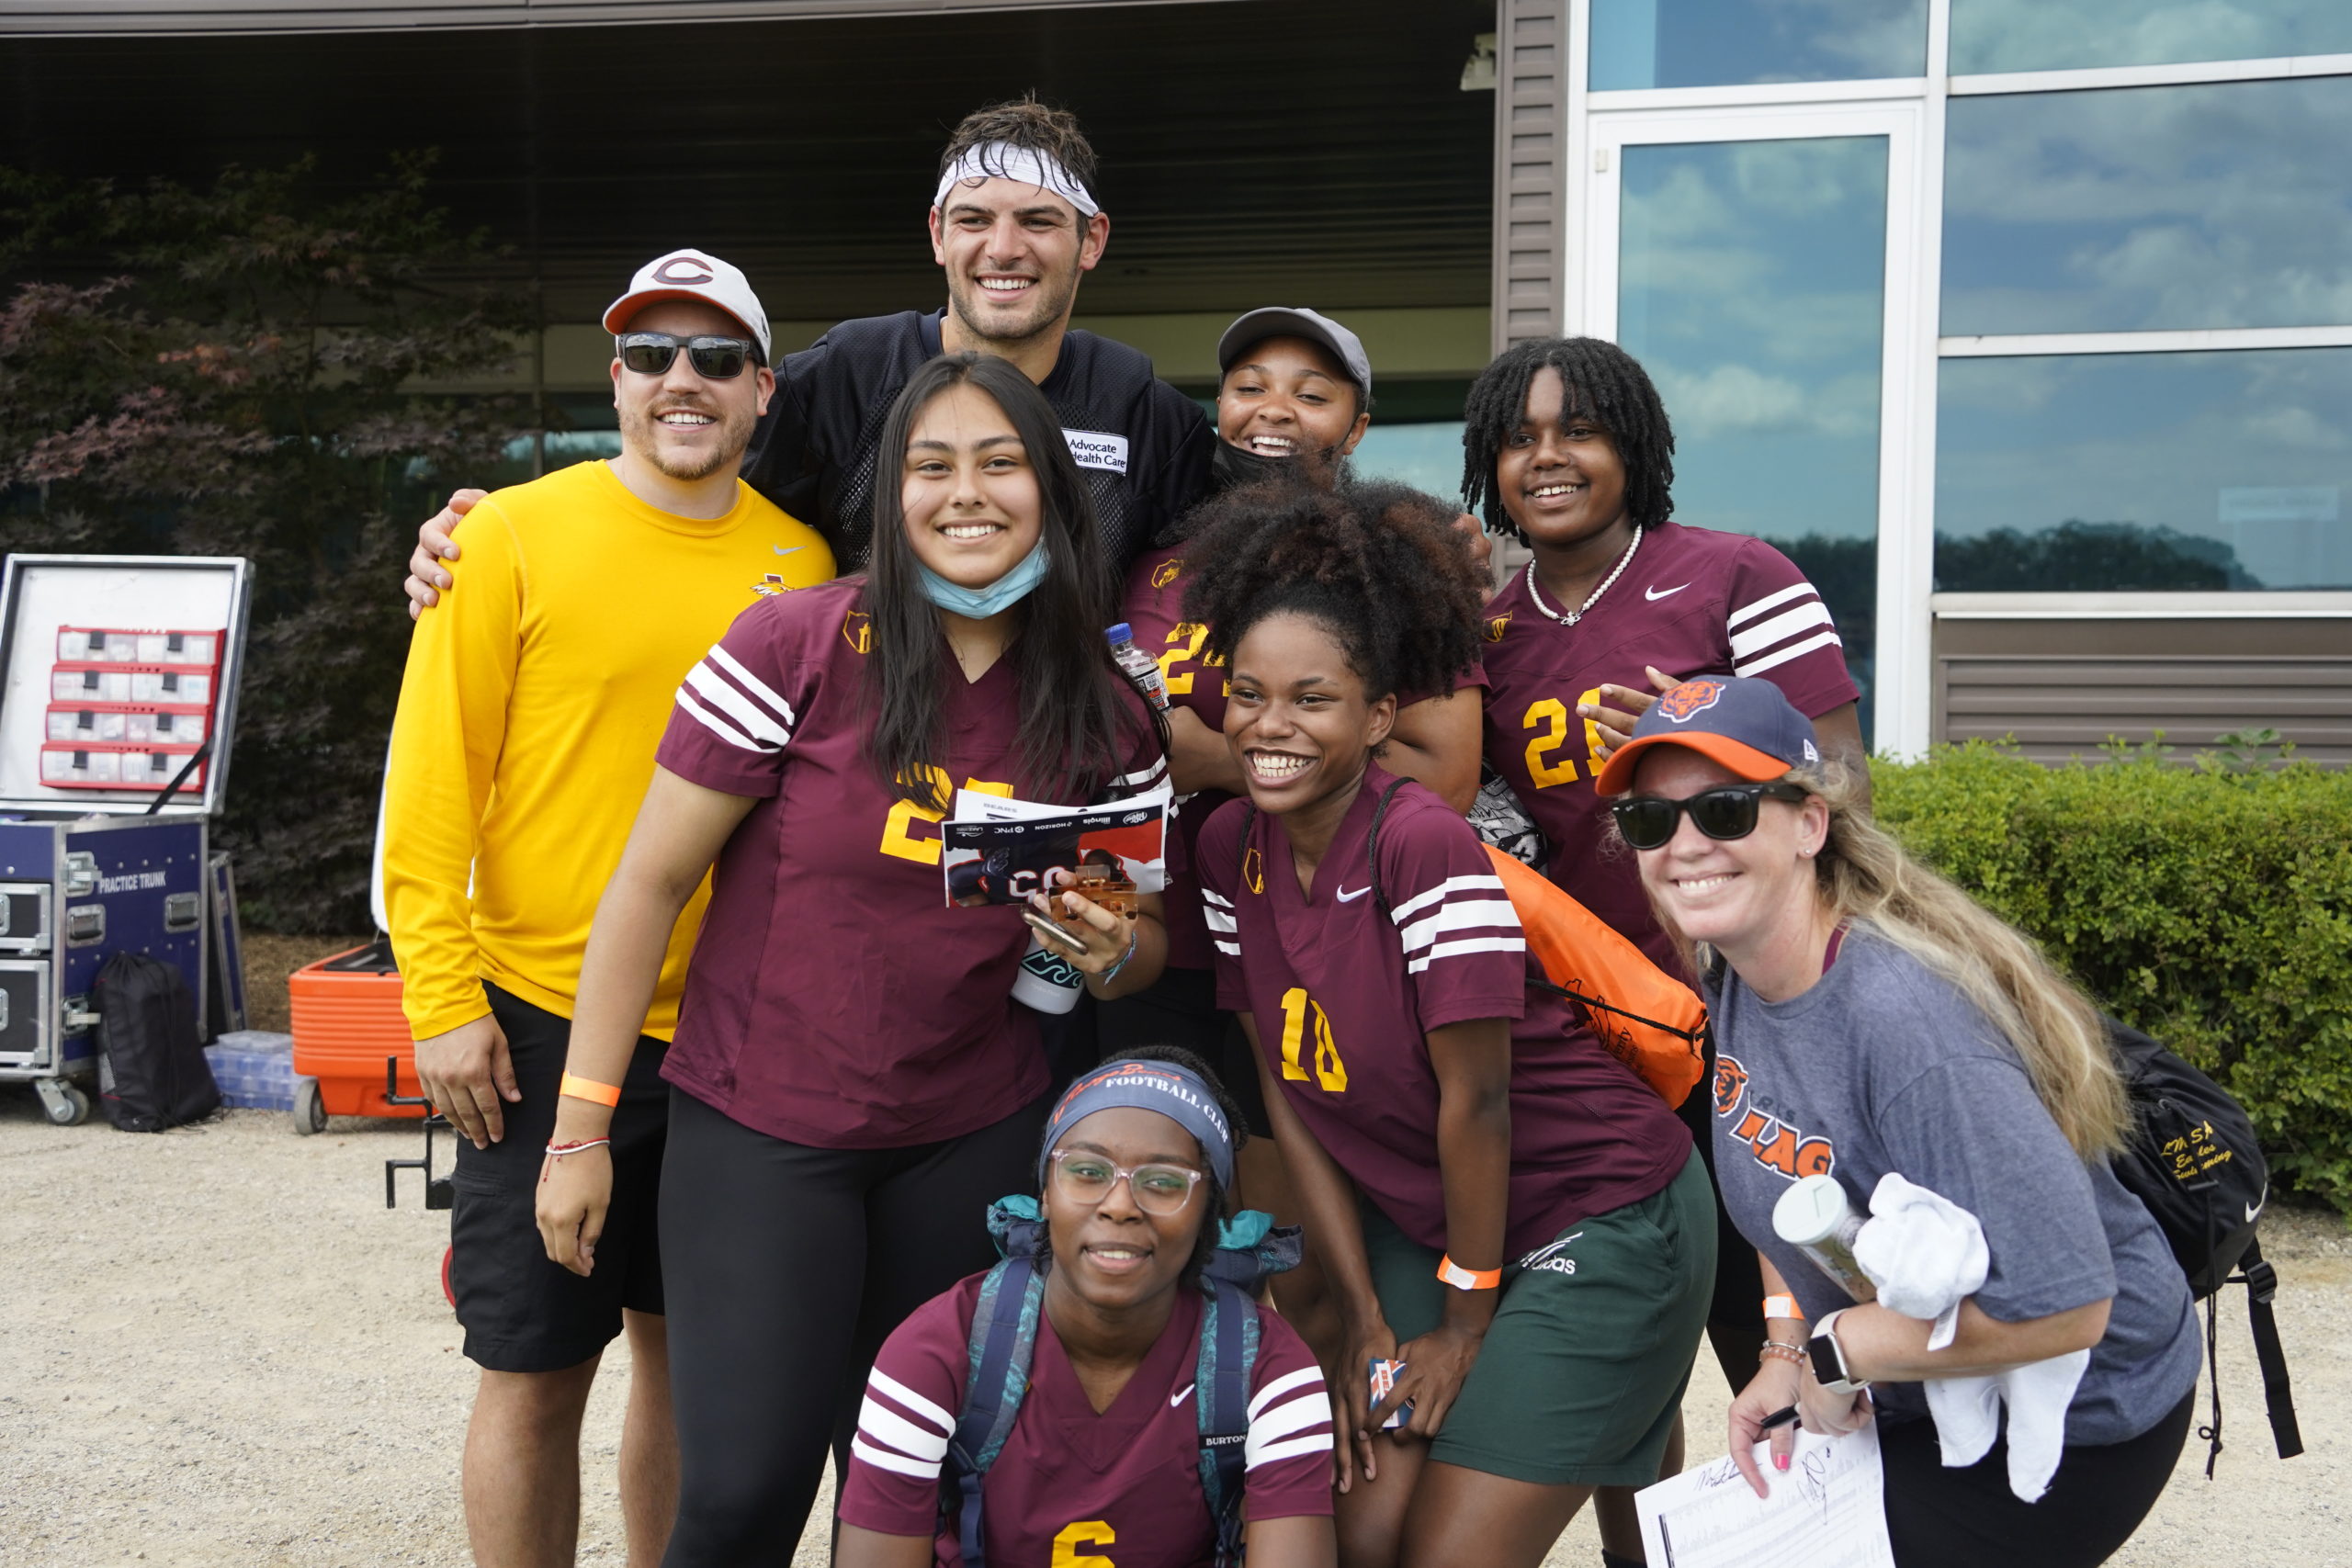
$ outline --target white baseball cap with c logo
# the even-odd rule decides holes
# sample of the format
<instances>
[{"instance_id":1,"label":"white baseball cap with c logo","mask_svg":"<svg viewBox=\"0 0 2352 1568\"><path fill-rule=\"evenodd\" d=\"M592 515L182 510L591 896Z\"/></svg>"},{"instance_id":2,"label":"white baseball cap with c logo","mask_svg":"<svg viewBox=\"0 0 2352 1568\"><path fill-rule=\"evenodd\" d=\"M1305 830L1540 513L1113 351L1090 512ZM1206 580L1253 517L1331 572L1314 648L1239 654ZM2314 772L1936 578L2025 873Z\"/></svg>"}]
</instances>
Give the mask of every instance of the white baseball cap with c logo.
<instances>
[{"instance_id":1,"label":"white baseball cap with c logo","mask_svg":"<svg viewBox=\"0 0 2352 1568\"><path fill-rule=\"evenodd\" d=\"M696 299L707 302L735 318L756 340L763 360L772 362L769 323L762 304L741 268L693 248L681 248L656 258L637 271L628 290L610 304L603 315L604 329L616 334L626 330L627 322L643 305L662 299Z\"/></svg>"}]
</instances>

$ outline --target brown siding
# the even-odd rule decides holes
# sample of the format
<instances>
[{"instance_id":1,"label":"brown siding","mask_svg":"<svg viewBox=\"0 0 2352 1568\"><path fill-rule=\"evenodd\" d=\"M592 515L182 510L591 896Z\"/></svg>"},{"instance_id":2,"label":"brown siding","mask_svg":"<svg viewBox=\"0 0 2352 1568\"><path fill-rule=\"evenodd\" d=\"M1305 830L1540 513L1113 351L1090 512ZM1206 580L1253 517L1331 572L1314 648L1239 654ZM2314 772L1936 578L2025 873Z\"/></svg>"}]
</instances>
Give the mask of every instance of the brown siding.
<instances>
[{"instance_id":1,"label":"brown siding","mask_svg":"<svg viewBox=\"0 0 2352 1568\"><path fill-rule=\"evenodd\" d=\"M1935 630L1933 736L1939 741L2014 737L2028 755L2050 762L2094 753L2111 736L2135 743L2162 737L2185 761L2225 731L2271 728L2311 760L2338 766L2352 761L2352 618L2285 617L2234 620L1938 621Z\"/></svg>"},{"instance_id":2,"label":"brown siding","mask_svg":"<svg viewBox=\"0 0 2352 1568\"><path fill-rule=\"evenodd\" d=\"M1558 333L1564 288L1566 124L1566 0L1498 0L1498 17L1492 334L1495 352L1527 339Z\"/></svg>"}]
</instances>

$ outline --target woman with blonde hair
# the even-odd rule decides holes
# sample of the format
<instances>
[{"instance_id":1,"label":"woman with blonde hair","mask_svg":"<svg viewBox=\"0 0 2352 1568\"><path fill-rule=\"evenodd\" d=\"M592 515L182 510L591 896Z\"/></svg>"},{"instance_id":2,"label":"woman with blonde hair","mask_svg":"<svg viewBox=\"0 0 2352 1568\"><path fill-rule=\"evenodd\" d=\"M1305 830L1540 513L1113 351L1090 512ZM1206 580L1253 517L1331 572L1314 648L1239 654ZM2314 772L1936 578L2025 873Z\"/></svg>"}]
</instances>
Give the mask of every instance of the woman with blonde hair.
<instances>
[{"instance_id":1,"label":"woman with blonde hair","mask_svg":"<svg viewBox=\"0 0 2352 1568\"><path fill-rule=\"evenodd\" d=\"M1860 808L1860 784L1842 762L1824 762L1813 725L1768 681L1706 676L1678 684L1644 715L1599 780L1663 927L1689 946L1709 998L1719 1054L1711 1110L1722 1196L1740 1232L1759 1249L1770 1299L1764 1360L1729 1408L1730 1450L1760 1494L1768 1483L1750 1456L1769 1415L1794 1405L1806 1430L1843 1435L1878 1417L1889 1536L1900 1568L1999 1562L2011 1568L2100 1563L2132 1535L2169 1478L2188 1427L2199 1346L2187 1285L2154 1221L2109 1168L2130 1127L2124 1091L2097 1011L2028 940L1905 852ZM1982 1226L1984 1279L1939 1322L1854 1298L1773 1226L1774 1204L1803 1177L1830 1177L1859 1213L1889 1174L1926 1190ZM1954 1390L1982 1378L2000 1378L2007 1430L1972 1464ZM1787 1469L1792 1435L1784 1425L1771 1431L1772 1463Z\"/></svg>"}]
</instances>

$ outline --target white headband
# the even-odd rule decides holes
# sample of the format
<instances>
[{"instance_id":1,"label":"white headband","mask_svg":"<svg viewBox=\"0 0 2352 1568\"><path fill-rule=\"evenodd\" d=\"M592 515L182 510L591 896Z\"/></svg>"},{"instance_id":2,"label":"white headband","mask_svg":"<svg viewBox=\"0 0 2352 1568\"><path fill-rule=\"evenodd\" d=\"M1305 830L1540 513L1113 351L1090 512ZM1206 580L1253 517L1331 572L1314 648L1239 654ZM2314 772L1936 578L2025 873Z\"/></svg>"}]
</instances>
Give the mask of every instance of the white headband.
<instances>
[{"instance_id":1,"label":"white headband","mask_svg":"<svg viewBox=\"0 0 2352 1568\"><path fill-rule=\"evenodd\" d=\"M934 197L933 208L944 206L953 186L992 177L1002 177L1041 187L1069 202L1082 217L1091 218L1101 209L1084 185L1057 159L1030 148L1001 141L984 144L966 151L943 175Z\"/></svg>"}]
</instances>

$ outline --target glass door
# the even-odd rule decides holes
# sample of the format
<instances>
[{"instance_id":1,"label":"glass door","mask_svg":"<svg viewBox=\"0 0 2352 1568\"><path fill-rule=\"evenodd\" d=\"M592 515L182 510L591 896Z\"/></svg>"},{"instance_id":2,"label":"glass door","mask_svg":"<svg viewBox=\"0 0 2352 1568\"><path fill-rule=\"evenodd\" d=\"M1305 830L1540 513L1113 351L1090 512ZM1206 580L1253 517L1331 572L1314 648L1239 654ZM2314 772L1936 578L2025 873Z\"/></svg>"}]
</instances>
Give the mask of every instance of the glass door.
<instances>
[{"instance_id":1,"label":"glass door","mask_svg":"<svg viewBox=\"0 0 2352 1568\"><path fill-rule=\"evenodd\" d=\"M1908 457L1919 388L1915 318L1920 110L1916 101L1770 108L1597 111L1591 116L1583 236L1583 330L1618 342L1645 364L1658 386L1676 430L1675 518L1684 524L1762 536L1795 561L1820 592L1861 695L1862 731L1879 746L1900 743L1879 698L1905 689L1876 629L1910 594L1915 478ZM1759 664L1796 645L1743 649Z\"/></svg>"}]
</instances>

